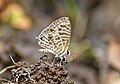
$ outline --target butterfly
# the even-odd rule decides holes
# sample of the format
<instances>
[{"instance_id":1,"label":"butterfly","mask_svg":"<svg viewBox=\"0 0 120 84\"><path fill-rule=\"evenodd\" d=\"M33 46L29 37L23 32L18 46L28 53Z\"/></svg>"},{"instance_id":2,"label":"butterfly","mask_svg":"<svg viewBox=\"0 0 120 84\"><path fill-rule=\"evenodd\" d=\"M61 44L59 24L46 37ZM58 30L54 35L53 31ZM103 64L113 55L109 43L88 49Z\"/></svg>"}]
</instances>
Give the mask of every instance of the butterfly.
<instances>
[{"instance_id":1,"label":"butterfly","mask_svg":"<svg viewBox=\"0 0 120 84\"><path fill-rule=\"evenodd\" d=\"M38 44L44 49L39 49L39 51L44 52L49 52L55 55L55 58L60 58L62 60L64 58L66 58L66 56L70 55L70 51L68 49L70 44L71 32L71 26L70 22L69 17L62 17L58 19L53 22L48 26L44 29L42 31L38 36L38 37L35 38L38 39Z\"/></svg>"}]
</instances>

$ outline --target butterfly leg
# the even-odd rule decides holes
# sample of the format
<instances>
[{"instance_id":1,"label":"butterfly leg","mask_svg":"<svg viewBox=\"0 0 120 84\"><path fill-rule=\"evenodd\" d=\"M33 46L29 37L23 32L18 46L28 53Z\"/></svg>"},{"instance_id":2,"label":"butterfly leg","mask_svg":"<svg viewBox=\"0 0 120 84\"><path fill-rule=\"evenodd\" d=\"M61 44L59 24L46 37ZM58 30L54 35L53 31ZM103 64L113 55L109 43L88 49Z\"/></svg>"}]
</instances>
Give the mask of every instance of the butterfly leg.
<instances>
[{"instance_id":1,"label":"butterfly leg","mask_svg":"<svg viewBox=\"0 0 120 84\"><path fill-rule=\"evenodd\" d=\"M66 56L63 56L62 59L62 61L66 61Z\"/></svg>"},{"instance_id":2,"label":"butterfly leg","mask_svg":"<svg viewBox=\"0 0 120 84\"><path fill-rule=\"evenodd\" d=\"M55 57L52 64L59 64L63 65L67 64L66 57L67 56L63 56L57 57L59 56L55 56Z\"/></svg>"},{"instance_id":3,"label":"butterfly leg","mask_svg":"<svg viewBox=\"0 0 120 84\"><path fill-rule=\"evenodd\" d=\"M63 65L67 64L66 56L61 56L57 58L59 58L58 64L59 62L62 66Z\"/></svg>"},{"instance_id":4,"label":"butterfly leg","mask_svg":"<svg viewBox=\"0 0 120 84\"><path fill-rule=\"evenodd\" d=\"M56 55L54 59L52 64L59 64L60 63L61 65L61 61L64 59Z\"/></svg>"},{"instance_id":5,"label":"butterfly leg","mask_svg":"<svg viewBox=\"0 0 120 84\"><path fill-rule=\"evenodd\" d=\"M67 64L66 56L62 56L61 64L63 65Z\"/></svg>"}]
</instances>

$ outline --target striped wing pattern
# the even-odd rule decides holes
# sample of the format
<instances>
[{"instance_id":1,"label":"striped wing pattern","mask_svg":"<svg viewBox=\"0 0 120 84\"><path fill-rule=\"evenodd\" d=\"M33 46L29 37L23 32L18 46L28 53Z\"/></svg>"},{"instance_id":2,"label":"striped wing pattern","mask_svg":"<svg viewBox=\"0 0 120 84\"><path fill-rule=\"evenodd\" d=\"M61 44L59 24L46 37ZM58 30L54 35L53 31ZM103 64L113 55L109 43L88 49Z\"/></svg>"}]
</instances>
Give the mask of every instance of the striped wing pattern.
<instances>
[{"instance_id":1,"label":"striped wing pattern","mask_svg":"<svg viewBox=\"0 0 120 84\"><path fill-rule=\"evenodd\" d=\"M71 25L68 17L62 17L56 20L47 27L39 34L38 39L38 41L39 39L38 44L45 49L48 49L50 53L52 53L56 55L58 55L64 53L68 50L70 42L71 32Z\"/></svg>"}]
</instances>

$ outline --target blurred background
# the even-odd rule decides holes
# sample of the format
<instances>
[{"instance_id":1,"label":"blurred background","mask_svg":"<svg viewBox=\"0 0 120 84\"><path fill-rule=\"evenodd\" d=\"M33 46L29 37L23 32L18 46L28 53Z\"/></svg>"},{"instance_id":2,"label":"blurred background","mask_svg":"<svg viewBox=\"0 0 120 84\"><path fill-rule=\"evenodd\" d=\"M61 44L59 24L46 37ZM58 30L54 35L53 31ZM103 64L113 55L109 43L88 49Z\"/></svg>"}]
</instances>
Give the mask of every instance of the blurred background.
<instances>
[{"instance_id":1,"label":"blurred background","mask_svg":"<svg viewBox=\"0 0 120 84\"><path fill-rule=\"evenodd\" d=\"M57 19L63 16L68 16L70 19L72 27L70 28L72 29L71 34L72 32L70 48L71 53L70 58L68 61L69 63L65 66L69 73L70 78L78 84L120 84L120 39L120 1L118 0L0 0L0 70L8 66L13 65L13 64L9 56L10 55L12 56L15 61L15 62L24 61L30 64L35 63L39 60L40 57L44 55L48 55L52 58L54 57L53 54L47 53L42 53L37 50L41 48L37 43L37 40L34 38L39 35L40 32L52 22ZM4 73L0 75L1 78L4 78L9 79L11 75L9 70Z\"/></svg>"}]
</instances>

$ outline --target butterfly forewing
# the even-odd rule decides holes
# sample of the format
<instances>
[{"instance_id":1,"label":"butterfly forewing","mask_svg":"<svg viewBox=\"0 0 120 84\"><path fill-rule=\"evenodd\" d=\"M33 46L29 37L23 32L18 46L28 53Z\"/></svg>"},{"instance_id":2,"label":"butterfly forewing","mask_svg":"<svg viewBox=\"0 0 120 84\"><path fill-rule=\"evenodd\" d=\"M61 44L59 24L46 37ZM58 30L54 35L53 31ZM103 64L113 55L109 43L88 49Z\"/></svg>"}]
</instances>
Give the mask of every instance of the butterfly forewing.
<instances>
[{"instance_id":1,"label":"butterfly forewing","mask_svg":"<svg viewBox=\"0 0 120 84\"><path fill-rule=\"evenodd\" d=\"M66 52L68 50L70 41L71 33L71 27L70 22L68 17L63 17L61 18L56 20L43 30L38 37L39 41L38 42L40 46L41 44L41 48L42 47L49 50L49 52L54 53L52 54L58 55L58 54Z\"/></svg>"}]
</instances>

